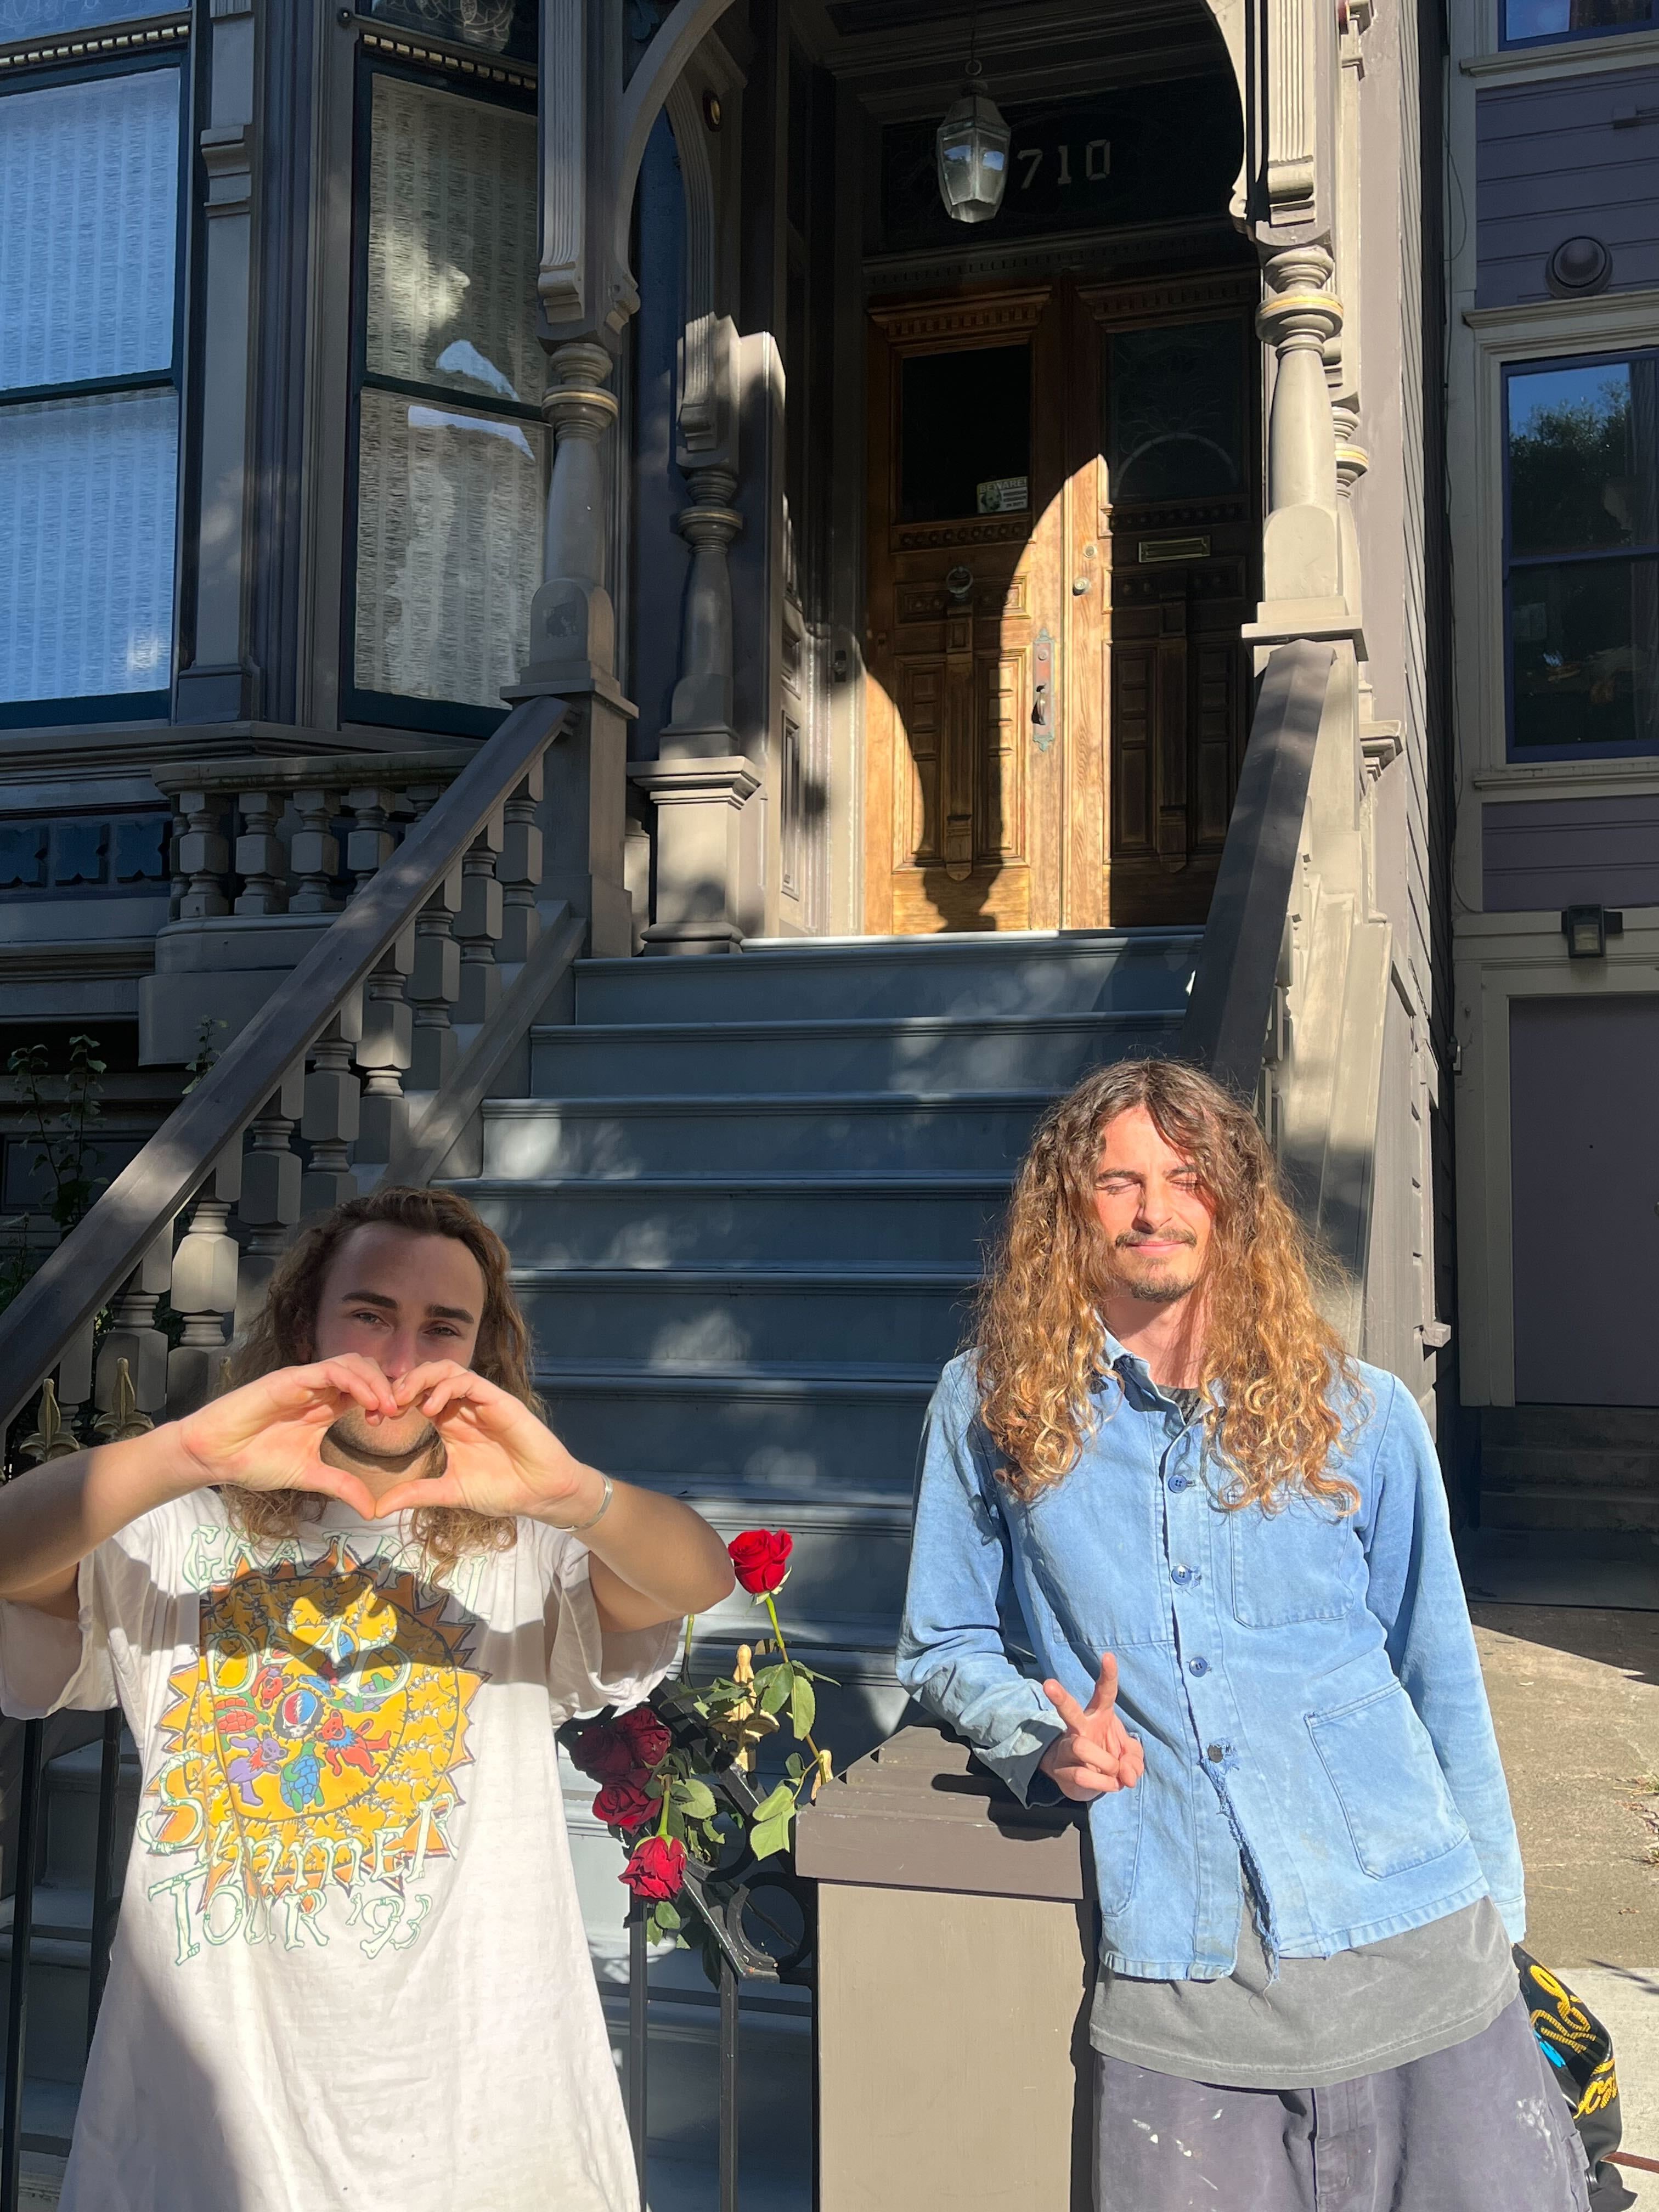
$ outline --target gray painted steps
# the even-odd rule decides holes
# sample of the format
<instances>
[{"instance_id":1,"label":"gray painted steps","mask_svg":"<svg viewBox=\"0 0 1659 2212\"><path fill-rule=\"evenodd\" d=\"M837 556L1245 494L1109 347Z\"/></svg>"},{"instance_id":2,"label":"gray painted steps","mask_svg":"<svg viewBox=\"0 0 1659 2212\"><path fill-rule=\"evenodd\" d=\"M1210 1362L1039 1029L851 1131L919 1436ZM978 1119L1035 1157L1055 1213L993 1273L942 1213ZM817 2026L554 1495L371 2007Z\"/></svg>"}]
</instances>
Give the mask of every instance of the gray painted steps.
<instances>
[{"instance_id":1,"label":"gray painted steps","mask_svg":"<svg viewBox=\"0 0 1659 2212\"><path fill-rule=\"evenodd\" d=\"M980 1269L984 1240L994 1231L1009 1193L1009 1175L843 1175L707 1177L695 1174L619 1178L597 1176L520 1181L507 1177L458 1179L450 1185L473 1202L516 1254L531 1255L544 1267L657 1267L786 1261L801 1264L855 1265L877 1255L898 1254L914 1264Z\"/></svg>"},{"instance_id":2,"label":"gray painted steps","mask_svg":"<svg viewBox=\"0 0 1659 2212\"><path fill-rule=\"evenodd\" d=\"M1170 1048L1179 1028L1180 1010L1083 1010L1024 1016L913 1014L801 1018L798 997L793 1017L773 1021L664 1020L536 1028L532 1034L532 1087L540 1097L569 1098L619 1091L642 1097L666 1093L732 1096L794 1091L931 1092L1042 1087L1050 1092L1062 1089L1098 1063Z\"/></svg>"},{"instance_id":3,"label":"gray painted steps","mask_svg":"<svg viewBox=\"0 0 1659 2212\"><path fill-rule=\"evenodd\" d=\"M623 1021L791 1019L807 997L820 1017L930 1012L969 1018L1142 1007L1164 1012L1183 1004L1201 939L1201 931L1152 930L1000 933L928 938L763 942L726 957L583 961L576 968L576 1018L579 1024Z\"/></svg>"},{"instance_id":4,"label":"gray painted steps","mask_svg":"<svg viewBox=\"0 0 1659 2212\"><path fill-rule=\"evenodd\" d=\"M821 1171L852 1157L864 1172L969 1172L1012 1175L1052 1093L1027 1090L909 1094L898 1091L757 1094L713 1098L705 1096L531 1098L487 1102L483 1110L483 1172L488 1176L520 1178L669 1173L691 1160L707 1175Z\"/></svg>"},{"instance_id":5,"label":"gray painted steps","mask_svg":"<svg viewBox=\"0 0 1659 2212\"><path fill-rule=\"evenodd\" d=\"M961 1345L973 1279L971 1269L921 1271L849 1267L827 1270L734 1267L727 1268L519 1268L514 1284L541 1354L565 1364L611 1355L620 1343L632 1346L644 1364L811 1362L831 1355L855 1364L887 1360L937 1370Z\"/></svg>"}]
</instances>

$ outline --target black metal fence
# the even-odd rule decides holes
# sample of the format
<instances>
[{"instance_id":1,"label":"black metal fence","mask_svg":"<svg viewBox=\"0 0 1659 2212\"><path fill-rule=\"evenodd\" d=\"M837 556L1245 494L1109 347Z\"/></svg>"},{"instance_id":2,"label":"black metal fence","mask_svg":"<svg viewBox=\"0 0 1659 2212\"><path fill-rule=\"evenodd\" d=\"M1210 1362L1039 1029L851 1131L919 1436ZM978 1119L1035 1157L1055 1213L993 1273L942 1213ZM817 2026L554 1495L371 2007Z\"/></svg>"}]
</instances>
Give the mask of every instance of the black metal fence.
<instances>
[{"instance_id":1,"label":"black metal fence","mask_svg":"<svg viewBox=\"0 0 1659 2212\"><path fill-rule=\"evenodd\" d=\"M20 2212L24 2152L63 2155L69 2148L64 2137L27 2127L24 2108L32 1946L40 1938L78 1938L89 1942L86 2036L88 2047L96 2024L120 1902L118 1796L123 1735L122 1716L114 1711L104 1717L100 1741L94 1880L88 1925L59 1925L40 1917L38 1881L46 1842L46 1723L24 1723L15 1794L15 1838L8 1863L13 1880L6 1990L3 2095L0 2101L0 2212ZM812 1892L780 1863L738 1859L710 1879L690 1878L684 1897L708 1937L703 1947L718 1999L718 2203L720 2212L741 2212L739 2107L741 1995L744 1984L811 1984L815 1926ZM636 1901L629 1917L624 2102L643 2207L646 2202L651 2034L651 1959L643 1907ZM721 1785L739 1799L751 1790L746 1777L733 1769Z\"/></svg>"}]
</instances>

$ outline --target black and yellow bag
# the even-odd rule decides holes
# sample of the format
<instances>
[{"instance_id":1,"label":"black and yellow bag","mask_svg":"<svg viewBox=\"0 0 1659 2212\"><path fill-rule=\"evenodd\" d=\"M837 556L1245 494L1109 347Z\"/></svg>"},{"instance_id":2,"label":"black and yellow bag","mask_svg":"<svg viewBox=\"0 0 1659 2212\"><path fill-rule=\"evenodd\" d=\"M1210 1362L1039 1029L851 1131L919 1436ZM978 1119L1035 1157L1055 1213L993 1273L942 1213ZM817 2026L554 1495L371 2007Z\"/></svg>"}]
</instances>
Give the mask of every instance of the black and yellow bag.
<instances>
[{"instance_id":1,"label":"black and yellow bag","mask_svg":"<svg viewBox=\"0 0 1659 2212\"><path fill-rule=\"evenodd\" d=\"M1590 2166L1590 2212L1625 2212L1637 2202L1608 2155L1618 2148L1621 2136L1619 2090L1611 2038L1605 2027L1566 1985L1517 1945L1514 1948L1522 1994L1528 2006L1534 2035L1572 2112Z\"/></svg>"}]
</instances>

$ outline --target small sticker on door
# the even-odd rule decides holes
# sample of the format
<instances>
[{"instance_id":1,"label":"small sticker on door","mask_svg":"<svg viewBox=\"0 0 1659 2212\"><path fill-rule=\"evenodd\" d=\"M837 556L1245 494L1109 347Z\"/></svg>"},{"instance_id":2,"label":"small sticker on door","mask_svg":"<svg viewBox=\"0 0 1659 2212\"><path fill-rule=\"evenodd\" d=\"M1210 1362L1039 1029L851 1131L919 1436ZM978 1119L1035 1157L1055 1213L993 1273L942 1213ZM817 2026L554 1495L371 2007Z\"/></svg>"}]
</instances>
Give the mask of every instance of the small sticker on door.
<instances>
[{"instance_id":1,"label":"small sticker on door","mask_svg":"<svg viewBox=\"0 0 1659 2212\"><path fill-rule=\"evenodd\" d=\"M1027 477L1021 476L981 481L976 487L977 513L987 514L1024 511L1029 506L1029 481Z\"/></svg>"}]
</instances>

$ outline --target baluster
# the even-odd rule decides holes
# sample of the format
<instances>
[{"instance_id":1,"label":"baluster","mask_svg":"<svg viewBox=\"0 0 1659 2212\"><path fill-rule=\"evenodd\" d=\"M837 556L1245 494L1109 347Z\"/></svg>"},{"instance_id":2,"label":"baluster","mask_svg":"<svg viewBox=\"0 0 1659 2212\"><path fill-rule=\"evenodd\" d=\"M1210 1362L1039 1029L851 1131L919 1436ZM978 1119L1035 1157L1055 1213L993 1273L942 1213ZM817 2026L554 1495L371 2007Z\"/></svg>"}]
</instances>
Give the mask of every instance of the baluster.
<instances>
[{"instance_id":1,"label":"baluster","mask_svg":"<svg viewBox=\"0 0 1659 2212\"><path fill-rule=\"evenodd\" d=\"M169 903L170 920L179 920L183 909L183 902L190 886L190 878L182 861L182 841L188 827L188 817L175 806L169 848L169 870L171 878Z\"/></svg>"},{"instance_id":2,"label":"baluster","mask_svg":"<svg viewBox=\"0 0 1659 2212\"><path fill-rule=\"evenodd\" d=\"M291 895L289 911L305 913L332 913L342 905L332 887L339 872L339 847L331 828L337 793L319 787L296 790L292 796L299 821L289 846L289 867L298 886Z\"/></svg>"},{"instance_id":3,"label":"baluster","mask_svg":"<svg viewBox=\"0 0 1659 2212\"><path fill-rule=\"evenodd\" d=\"M87 1439L84 1431L93 1408L94 1386L93 1363L95 1321L89 1318L70 1339L60 1353L58 1367L57 1390L65 1437L75 1440L70 1449L79 1449Z\"/></svg>"},{"instance_id":4,"label":"baluster","mask_svg":"<svg viewBox=\"0 0 1659 2212\"><path fill-rule=\"evenodd\" d=\"M453 928L461 946L460 983L455 1018L462 1024L480 1024L488 1020L499 1001L501 978L495 950L502 931L502 890L496 876L496 860L503 842L503 820L498 811L479 832L462 860L462 904Z\"/></svg>"},{"instance_id":5,"label":"baluster","mask_svg":"<svg viewBox=\"0 0 1659 2212\"><path fill-rule=\"evenodd\" d=\"M436 1092L448 1080L459 1056L459 1042L453 1030L451 1010L459 997L460 950L451 925L460 907L462 878L459 863L449 871L425 903L414 926L414 959L406 993L413 1010L411 1054L407 1088L413 1092ZM411 784L407 793L418 823L447 787L433 782Z\"/></svg>"},{"instance_id":6,"label":"baluster","mask_svg":"<svg viewBox=\"0 0 1659 2212\"><path fill-rule=\"evenodd\" d=\"M248 1235L241 1255L235 1331L244 1335L262 1305L268 1283L301 1212L303 1164L290 1141L305 1108L306 1075L303 1062L297 1062L250 1125L248 1148L244 1157L242 1192L236 1211Z\"/></svg>"},{"instance_id":7,"label":"baluster","mask_svg":"<svg viewBox=\"0 0 1659 2212\"><path fill-rule=\"evenodd\" d=\"M228 869L229 850L222 830L223 802L220 793L199 789L181 792L177 801L187 824L179 841L178 860L180 871L188 880L179 903L179 918L206 918L226 915L230 909L222 881Z\"/></svg>"},{"instance_id":8,"label":"baluster","mask_svg":"<svg viewBox=\"0 0 1659 2212\"><path fill-rule=\"evenodd\" d=\"M407 1123L403 1078L411 1061L412 1013L404 987L414 961L414 933L411 927L388 948L368 978L365 990L362 1032L353 1057L364 1079L356 1159L364 1162L387 1162ZM348 863L361 890L390 857L397 842L387 819L396 800L392 791L381 786L348 790L345 802L356 821L348 837Z\"/></svg>"},{"instance_id":9,"label":"baluster","mask_svg":"<svg viewBox=\"0 0 1659 2212\"><path fill-rule=\"evenodd\" d=\"M286 912L289 902L287 883L288 855L276 830L284 807L284 795L278 791L256 790L240 793L240 805L244 828L235 844L235 870L244 879L244 888L234 903L237 914L265 915Z\"/></svg>"},{"instance_id":10,"label":"baluster","mask_svg":"<svg viewBox=\"0 0 1659 2212\"><path fill-rule=\"evenodd\" d=\"M186 1231L173 1259L173 1305L184 1319L183 1338L170 1353L167 1368L167 1411L173 1418L192 1410L214 1395L227 1349L227 1324L236 1310L240 1255L236 1242L228 1229L228 1217L241 1187L242 1155L240 1139L223 1152L194 1202Z\"/></svg>"},{"instance_id":11,"label":"baluster","mask_svg":"<svg viewBox=\"0 0 1659 2212\"><path fill-rule=\"evenodd\" d=\"M157 1311L173 1280L173 1224L170 1220L159 1233L112 1304L111 1326L97 1354L94 1395L100 1412L106 1416L116 1409L120 1365L125 1364L136 1408L141 1414L154 1417L163 1413L167 1401L169 1347L165 1332L155 1325Z\"/></svg>"},{"instance_id":12,"label":"baluster","mask_svg":"<svg viewBox=\"0 0 1659 2212\"><path fill-rule=\"evenodd\" d=\"M497 957L503 963L521 963L527 959L541 932L541 916L536 896L543 875L543 836L538 815L543 793L543 769L540 762L517 787L505 805L502 848L495 874L501 886L502 924Z\"/></svg>"},{"instance_id":13,"label":"baluster","mask_svg":"<svg viewBox=\"0 0 1659 2212\"><path fill-rule=\"evenodd\" d=\"M311 1148L311 1158L301 1185L302 1218L322 1214L357 1194L358 1187L350 1166L349 1150L358 1134L361 1108L360 1085L351 1066L354 1039L361 1025L356 1004L333 1018L313 1047L305 1084L301 1133Z\"/></svg>"}]
</instances>

